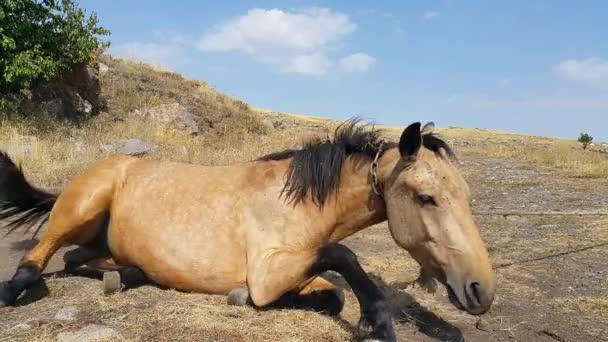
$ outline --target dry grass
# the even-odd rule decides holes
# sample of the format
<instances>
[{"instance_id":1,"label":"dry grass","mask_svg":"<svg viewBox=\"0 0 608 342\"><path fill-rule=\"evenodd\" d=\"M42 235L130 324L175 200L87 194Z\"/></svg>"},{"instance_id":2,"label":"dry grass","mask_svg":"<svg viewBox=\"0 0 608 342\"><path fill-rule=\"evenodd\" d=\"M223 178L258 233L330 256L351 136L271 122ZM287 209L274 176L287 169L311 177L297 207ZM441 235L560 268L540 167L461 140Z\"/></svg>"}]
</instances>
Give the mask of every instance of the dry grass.
<instances>
[{"instance_id":1,"label":"dry grass","mask_svg":"<svg viewBox=\"0 0 608 342\"><path fill-rule=\"evenodd\" d=\"M21 162L30 179L35 183L50 187L60 187L91 164L107 156L99 147L103 144L111 144L127 138L136 138L157 144L158 148L156 152L145 158L150 158L208 165L218 165L244 162L266 153L298 145L303 140L300 136L291 132L279 131L266 135L262 135L251 133L247 134L205 135L193 137L188 134L134 119L116 122L102 118L96 118L81 126L66 124L62 125L51 123L35 123L30 120L8 121L0 121L0 145L9 146L17 146L26 142L32 146L32 152L28 154L18 150L9 148L8 152L16 161Z\"/></svg>"},{"instance_id":2,"label":"dry grass","mask_svg":"<svg viewBox=\"0 0 608 342\"><path fill-rule=\"evenodd\" d=\"M235 307L225 305L225 297L200 294L188 294L170 290L160 290L152 286L146 286L110 296L103 295L98 281L88 279L68 278L52 278L45 281L49 291L49 295L32 306L21 308L20 313L22 320L37 329L15 329L12 322L0 322L0 341L54 341L57 334L68 331L76 331L88 324L108 325L120 333L120 338L111 340L142 341L301 341L349 341L353 334L338 321L312 312L289 310L258 311L250 307ZM53 319L56 311L68 306L75 306L79 311L76 322L60 321ZM19 316L11 318L20 320Z\"/></svg>"},{"instance_id":3,"label":"dry grass","mask_svg":"<svg viewBox=\"0 0 608 342\"><path fill-rule=\"evenodd\" d=\"M484 156L502 158L526 163L531 165L548 167L567 177L584 178L603 178L608 177L608 155L589 150L583 150L580 144L574 141L513 134L473 129L449 128L440 131L445 137L459 145L465 145L468 151Z\"/></svg>"}]
</instances>

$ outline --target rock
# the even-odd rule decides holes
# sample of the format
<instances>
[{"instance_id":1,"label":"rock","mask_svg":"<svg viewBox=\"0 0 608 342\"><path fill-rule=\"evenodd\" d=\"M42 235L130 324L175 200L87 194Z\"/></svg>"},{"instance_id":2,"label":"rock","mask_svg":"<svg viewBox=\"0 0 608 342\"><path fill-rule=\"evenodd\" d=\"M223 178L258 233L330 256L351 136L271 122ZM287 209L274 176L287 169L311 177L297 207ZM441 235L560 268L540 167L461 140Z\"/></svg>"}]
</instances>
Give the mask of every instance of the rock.
<instances>
[{"instance_id":1,"label":"rock","mask_svg":"<svg viewBox=\"0 0 608 342\"><path fill-rule=\"evenodd\" d=\"M261 124L263 132L263 133L267 134L273 131L275 128L274 124L272 120L268 118L264 118L266 119L262 119Z\"/></svg>"},{"instance_id":2,"label":"rock","mask_svg":"<svg viewBox=\"0 0 608 342\"><path fill-rule=\"evenodd\" d=\"M75 321L79 312L78 308L77 308L73 306L69 306L63 308L58 311L54 317L54 319L64 321Z\"/></svg>"},{"instance_id":3,"label":"rock","mask_svg":"<svg viewBox=\"0 0 608 342\"><path fill-rule=\"evenodd\" d=\"M32 325L28 323L20 323L13 327L11 330L27 330L32 328Z\"/></svg>"},{"instance_id":4,"label":"rock","mask_svg":"<svg viewBox=\"0 0 608 342\"><path fill-rule=\"evenodd\" d=\"M28 158L31 156L32 150L32 145L28 144L3 144L1 145L0 146L0 150L6 152L10 155L20 155L24 157L24 158Z\"/></svg>"},{"instance_id":5,"label":"rock","mask_svg":"<svg viewBox=\"0 0 608 342\"><path fill-rule=\"evenodd\" d=\"M92 342L111 341L119 339L119 334L113 329L105 326L94 324L90 324L77 331L73 332L64 332L57 335L57 342Z\"/></svg>"},{"instance_id":6,"label":"rock","mask_svg":"<svg viewBox=\"0 0 608 342\"><path fill-rule=\"evenodd\" d=\"M110 154L115 153L116 148L114 145L110 144L101 144L100 146L100 150L101 152Z\"/></svg>"},{"instance_id":7,"label":"rock","mask_svg":"<svg viewBox=\"0 0 608 342\"><path fill-rule=\"evenodd\" d=\"M122 154L134 156L140 156L156 151L157 145L137 139L128 139L115 144L102 144L100 148L102 152L113 154Z\"/></svg>"},{"instance_id":8,"label":"rock","mask_svg":"<svg viewBox=\"0 0 608 342\"><path fill-rule=\"evenodd\" d=\"M40 112L46 115L54 117L61 117L64 113L64 104L61 98L57 98L51 100L45 101L41 101L38 107Z\"/></svg>"},{"instance_id":9,"label":"rock","mask_svg":"<svg viewBox=\"0 0 608 342\"><path fill-rule=\"evenodd\" d=\"M130 114L134 116L139 116L157 123L163 124L176 129L188 132L194 136L200 132L199 128L192 115L185 107L175 101L174 103L164 104L144 111L136 110Z\"/></svg>"},{"instance_id":10,"label":"rock","mask_svg":"<svg viewBox=\"0 0 608 342\"><path fill-rule=\"evenodd\" d=\"M89 65L80 65L75 67L70 71L58 78L52 80L39 82L31 91L30 101L21 110L28 111L37 111L53 117L75 119L95 115L105 108L105 102L101 95L101 86L99 80L99 74L98 65L93 64Z\"/></svg>"},{"instance_id":11,"label":"rock","mask_svg":"<svg viewBox=\"0 0 608 342\"><path fill-rule=\"evenodd\" d=\"M117 271L111 271L109 272L104 272L103 277L103 293L107 295L108 294L112 294L118 292L122 289L120 273Z\"/></svg>"},{"instance_id":12,"label":"rock","mask_svg":"<svg viewBox=\"0 0 608 342\"><path fill-rule=\"evenodd\" d=\"M79 116L90 117L92 113L93 107L90 102L82 98L80 94L73 89L66 89L67 98L71 101L69 101L67 110L72 112Z\"/></svg>"},{"instance_id":13,"label":"rock","mask_svg":"<svg viewBox=\"0 0 608 342\"><path fill-rule=\"evenodd\" d=\"M106 65L102 63L99 63L99 74L104 74L108 72L110 68Z\"/></svg>"},{"instance_id":14,"label":"rock","mask_svg":"<svg viewBox=\"0 0 608 342\"><path fill-rule=\"evenodd\" d=\"M485 319L481 317L481 318L478 319L476 323L476 328L479 330L487 332L491 332L492 330L490 323Z\"/></svg>"}]
</instances>

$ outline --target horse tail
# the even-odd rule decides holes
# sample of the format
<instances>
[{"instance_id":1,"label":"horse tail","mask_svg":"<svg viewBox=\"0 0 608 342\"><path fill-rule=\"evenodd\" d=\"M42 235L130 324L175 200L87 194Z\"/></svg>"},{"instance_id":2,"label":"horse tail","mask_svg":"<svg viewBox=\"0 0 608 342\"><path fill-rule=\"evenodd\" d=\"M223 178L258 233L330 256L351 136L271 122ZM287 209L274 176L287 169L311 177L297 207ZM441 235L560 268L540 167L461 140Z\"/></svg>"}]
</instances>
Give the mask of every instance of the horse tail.
<instances>
[{"instance_id":1,"label":"horse tail","mask_svg":"<svg viewBox=\"0 0 608 342\"><path fill-rule=\"evenodd\" d=\"M0 229L7 230L5 236L15 231L19 228L25 228L24 234L34 227L33 239L44 225L48 221L49 215L57 199L57 195L42 190L30 184L26 179L21 168L14 163L10 158L7 153L0 151ZM7 222L1 223L6 220Z\"/></svg>"}]
</instances>

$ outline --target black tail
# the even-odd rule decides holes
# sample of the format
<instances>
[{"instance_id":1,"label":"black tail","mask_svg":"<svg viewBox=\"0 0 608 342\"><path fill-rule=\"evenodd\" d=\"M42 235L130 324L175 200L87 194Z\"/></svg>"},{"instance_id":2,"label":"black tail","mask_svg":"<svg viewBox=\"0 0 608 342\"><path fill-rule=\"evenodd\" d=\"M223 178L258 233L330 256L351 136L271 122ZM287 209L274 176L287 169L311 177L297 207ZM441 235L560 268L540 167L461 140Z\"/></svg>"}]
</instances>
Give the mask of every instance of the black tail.
<instances>
[{"instance_id":1,"label":"black tail","mask_svg":"<svg viewBox=\"0 0 608 342\"><path fill-rule=\"evenodd\" d=\"M32 238L38 233L46 221L48 221L49 214L58 196L32 186L26 179L20 167L16 166L15 164L5 152L0 151L0 229L6 229L8 230L5 236L21 227L25 227L25 234L31 229L35 228ZM4 220L8 221L3 223Z\"/></svg>"}]
</instances>

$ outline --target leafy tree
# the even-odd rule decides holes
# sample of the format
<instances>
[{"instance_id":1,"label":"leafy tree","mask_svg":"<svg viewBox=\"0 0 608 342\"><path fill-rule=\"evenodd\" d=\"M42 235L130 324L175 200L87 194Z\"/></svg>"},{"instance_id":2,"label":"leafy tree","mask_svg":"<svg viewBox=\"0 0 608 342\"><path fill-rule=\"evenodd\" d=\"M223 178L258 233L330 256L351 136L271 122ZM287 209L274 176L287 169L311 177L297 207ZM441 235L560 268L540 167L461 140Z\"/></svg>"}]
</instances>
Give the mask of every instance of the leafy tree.
<instances>
[{"instance_id":1,"label":"leafy tree","mask_svg":"<svg viewBox=\"0 0 608 342\"><path fill-rule=\"evenodd\" d=\"M91 62L98 50L107 48L109 43L101 41L100 36L109 35L109 31L98 25L98 20L95 12L89 16L71 0L0 0L0 94L9 94L40 80L47 80L58 76L77 65Z\"/></svg>"},{"instance_id":2,"label":"leafy tree","mask_svg":"<svg viewBox=\"0 0 608 342\"><path fill-rule=\"evenodd\" d=\"M583 145L583 149L586 149L589 144L593 141L593 137L586 133L581 133L577 141Z\"/></svg>"}]
</instances>

